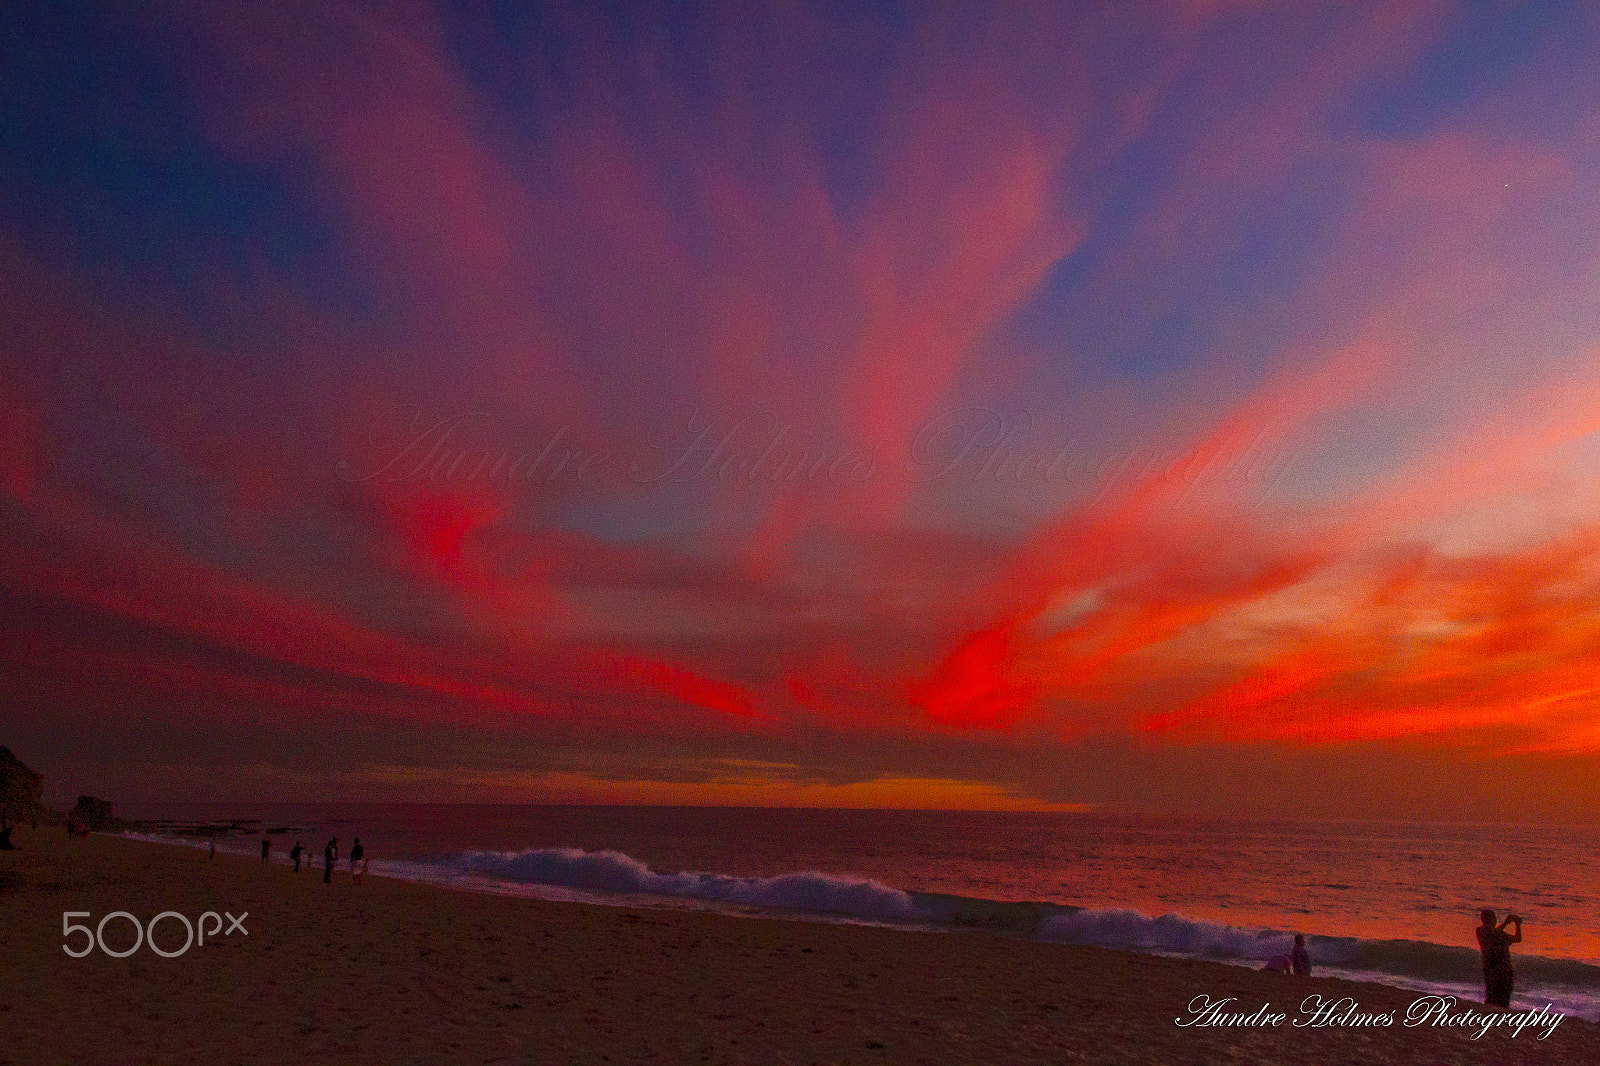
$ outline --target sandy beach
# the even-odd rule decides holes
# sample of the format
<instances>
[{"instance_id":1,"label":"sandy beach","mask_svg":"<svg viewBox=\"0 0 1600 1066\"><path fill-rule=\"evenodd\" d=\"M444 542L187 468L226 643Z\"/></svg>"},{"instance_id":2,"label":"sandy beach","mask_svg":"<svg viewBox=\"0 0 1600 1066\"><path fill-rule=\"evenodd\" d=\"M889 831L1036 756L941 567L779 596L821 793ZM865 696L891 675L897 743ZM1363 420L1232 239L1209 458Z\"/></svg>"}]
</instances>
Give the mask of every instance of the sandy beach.
<instances>
[{"instance_id":1,"label":"sandy beach","mask_svg":"<svg viewBox=\"0 0 1600 1066\"><path fill-rule=\"evenodd\" d=\"M107 836L70 841L60 829L16 832L21 851L0 854L0 1066L58 1063L837 1063L1600 1063L1600 1026L1568 1017L1548 1033L1532 1025L1518 1036L1457 1026L1400 1024L1414 993L1329 979L1300 980L1231 966L1000 938L484 896L372 876L355 886L346 867L326 886L321 873ZM143 946L124 958L67 955L86 941L81 932L63 940L63 911L90 912L86 925L120 909L146 922L163 911L244 915L243 927L168 959ZM1293 1026L1297 1005L1309 995L1354 999L1363 1013L1393 1012L1392 1026ZM1178 1026L1201 994L1250 1014L1268 1002L1291 1019L1257 1026ZM135 942L131 923L116 917L103 932L113 951ZM176 952L186 938L182 923L168 918L157 929L161 948Z\"/></svg>"}]
</instances>

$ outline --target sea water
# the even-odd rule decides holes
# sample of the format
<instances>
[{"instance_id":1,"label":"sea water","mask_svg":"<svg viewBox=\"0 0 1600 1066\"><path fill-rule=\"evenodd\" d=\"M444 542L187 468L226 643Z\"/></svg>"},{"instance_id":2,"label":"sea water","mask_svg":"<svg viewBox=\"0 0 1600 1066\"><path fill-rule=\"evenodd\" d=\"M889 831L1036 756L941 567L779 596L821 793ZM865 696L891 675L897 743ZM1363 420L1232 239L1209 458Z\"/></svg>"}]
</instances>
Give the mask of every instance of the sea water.
<instances>
[{"instance_id":1,"label":"sea water","mask_svg":"<svg viewBox=\"0 0 1600 1066\"><path fill-rule=\"evenodd\" d=\"M273 836L275 860L285 861L293 839L303 839L316 866L328 836L340 836L342 854L361 836L373 872L485 891L614 904L679 906L825 920L877 922L1121 948L1255 965L1289 949L1294 932L1304 932L1317 971L1480 1000L1479 958L1473 933L1481 907L1524 917L1525 941L1515 949L1518 1007L1554 1006L1591 1020L1600 1018L1600 826L1212 820L1137 814L395 804L356 805L177 805L128 813L192 820L253 819ZM223 848L255 854L260 837L224 840Z\"/></svg>"}]
</instances>

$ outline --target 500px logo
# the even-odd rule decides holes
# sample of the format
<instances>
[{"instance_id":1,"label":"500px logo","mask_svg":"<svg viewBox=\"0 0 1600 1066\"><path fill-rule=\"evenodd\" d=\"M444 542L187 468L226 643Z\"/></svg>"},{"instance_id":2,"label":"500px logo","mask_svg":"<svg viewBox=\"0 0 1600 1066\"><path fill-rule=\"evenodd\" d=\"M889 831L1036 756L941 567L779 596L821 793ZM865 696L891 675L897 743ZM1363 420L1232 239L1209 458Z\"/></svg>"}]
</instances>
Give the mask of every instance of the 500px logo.
<instances>
[{"instance_id":1,"label":"500px logo","mask_svg":"<svg viewBox=\"0 0 1600 1066\"><path fill-rule=\"evenodd\" d=\"M125 911L114 911L103 916L93 931L86 925L73 923L74 917L92 918L91 912L63 912L63 936L65 941L80 931L87 939L81 950L75 950L68 942L62 945L64 952L73 958L82 958L90 954L97 945L104 954L116 958L122 958L134 954L146 941L152 951L165 958L174 958L182 955L197 942L203 946L206 936L228 935L236 931L248 936L243 923L249 912L243 912L237 917L225 911L229 926L223 932L223 917L213 910L201 913L197 923L191 923L189 918L176 911L165 911L151 918L147 925L141 925L136 917ZM155 932L157 925L164 919L174 919L182 924L186 932L186 938L182 947L175 950L165 950L156 943ZM116 918L125 919L135 930L133 945L123 950L114 950L106 945L104 931L107 923ZM208 918L213 922L212 928L208 932L206 925ZM195 934L198 924L198 942Z\"/></svg>"}]
</instances>

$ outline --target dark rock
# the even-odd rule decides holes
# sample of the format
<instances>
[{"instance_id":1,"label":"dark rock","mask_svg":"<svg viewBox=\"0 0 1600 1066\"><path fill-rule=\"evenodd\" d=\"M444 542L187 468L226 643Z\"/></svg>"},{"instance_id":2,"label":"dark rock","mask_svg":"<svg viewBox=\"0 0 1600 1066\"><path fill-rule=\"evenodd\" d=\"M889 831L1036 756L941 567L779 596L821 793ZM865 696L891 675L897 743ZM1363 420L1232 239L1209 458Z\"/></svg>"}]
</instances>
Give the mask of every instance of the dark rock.
<instances>
[{"instance_id":1,"label":"dark rock","mask_svg":"<svg viewBox=\"0 0 1600 1066\"><path fill-rule=\"evenodd\" d=\"M6 823L19 822L36 822L40 816L42 796L42 776L25 765L6 747L0 746L0 820Z\"/></svg>"}]
</instances>

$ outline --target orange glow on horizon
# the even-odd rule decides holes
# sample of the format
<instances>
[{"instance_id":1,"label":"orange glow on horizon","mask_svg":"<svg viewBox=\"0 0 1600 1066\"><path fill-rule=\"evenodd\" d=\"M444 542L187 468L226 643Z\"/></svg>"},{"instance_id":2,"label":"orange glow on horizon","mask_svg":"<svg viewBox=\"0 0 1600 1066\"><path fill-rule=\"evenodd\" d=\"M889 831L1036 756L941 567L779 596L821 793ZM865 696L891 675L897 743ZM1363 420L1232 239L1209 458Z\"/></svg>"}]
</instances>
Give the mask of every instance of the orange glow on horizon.
<instances>
[{"instance_id":1,"label":"orange glow on horizon","mask_svg":"<svg viewBox=\"0 0 1600 1066\"><path fill-rule=\"evenodd\" d=\"M1045 801L1025 796L987 782L937 778L891 777L837 784L819 781L795 781L749 773L733 773L701 781L674 781L642 778L608 779L581 772L456 771L446 776L427 769L376 766L349 775L349 787L383 790L399 786L447 786L494 802L668 806L707 806L821 809L941 810L1079 813L1094 810L1095 804Z\"/></svg>"}]
</instances>

